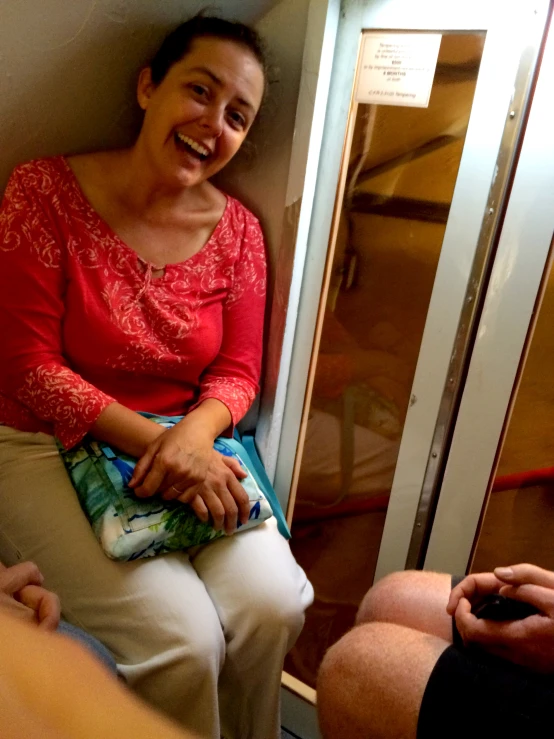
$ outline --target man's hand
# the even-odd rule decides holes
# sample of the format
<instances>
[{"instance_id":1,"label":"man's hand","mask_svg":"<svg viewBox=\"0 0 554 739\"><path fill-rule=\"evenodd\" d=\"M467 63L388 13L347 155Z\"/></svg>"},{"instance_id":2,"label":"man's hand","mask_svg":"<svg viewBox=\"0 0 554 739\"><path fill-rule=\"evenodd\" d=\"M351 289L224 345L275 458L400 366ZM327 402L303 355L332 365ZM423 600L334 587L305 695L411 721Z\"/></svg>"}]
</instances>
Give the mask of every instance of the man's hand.
<instances>
[{"instance_id":1,"label":"man's hand","mask_svg":"<svg viewBox=\"0 0 554 739\"><path fill-rule=\"evenodd\" d=\"M31 562L25 562L6 568L0 565L0 607L7 610L17 617L29 622L37 624L40 628L51 631L57 628L60 618L60 605L58 596L42 587L43 577L36 565Z\"/></svg>"},{"instance_id":2,"label":"man's hand","mask_svg":"<svg viewBox=\"0 0 554 739\"><path fill-rule=\"evenodd\" d=\"M458 600L455 612L456 623L465 644L477 644L486 651L538 672L545 673L554 673L554 573L529 564L521 564L506 568L498 568L491 574L500 584L499 590L488 590L514 599L529 603L537 608L541 613L518 621L498 622L477 618L471 613L472 599L462 595Z\"/></svg>"},{"instance_id":3,"label":"man's hand","mask_svg":"<svg viewBox=\"0 0 554 739\"><path fill-rule=\"evenodd\" d=\"M462 580L456 587L452 589L447 606L447 611L450 616L454 616L461 599L466 599L472 607L487 595L499 593L504 583L496 577L494 573L478 573L469 575Z\"/></svg>"}]
</instances>

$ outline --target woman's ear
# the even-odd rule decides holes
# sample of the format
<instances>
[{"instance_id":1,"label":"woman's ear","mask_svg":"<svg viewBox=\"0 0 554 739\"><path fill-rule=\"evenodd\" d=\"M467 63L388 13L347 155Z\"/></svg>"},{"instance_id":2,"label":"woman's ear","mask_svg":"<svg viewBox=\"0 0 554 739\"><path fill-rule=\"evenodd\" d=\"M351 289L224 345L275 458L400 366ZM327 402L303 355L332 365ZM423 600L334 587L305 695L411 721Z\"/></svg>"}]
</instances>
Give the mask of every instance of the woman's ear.
<instances>
[{"instance_id":1,"label":"woman's ear","mask_svg":"<svg viewBox=\"0 0 554 739\"><path fill-rule=\"evenodd\" d=\"M140 72L137 85L137 100L142 110L146 110L154 90L155 86L152 80L152 75L150 67L145 67Z\"/></svg>"}]
</instances>

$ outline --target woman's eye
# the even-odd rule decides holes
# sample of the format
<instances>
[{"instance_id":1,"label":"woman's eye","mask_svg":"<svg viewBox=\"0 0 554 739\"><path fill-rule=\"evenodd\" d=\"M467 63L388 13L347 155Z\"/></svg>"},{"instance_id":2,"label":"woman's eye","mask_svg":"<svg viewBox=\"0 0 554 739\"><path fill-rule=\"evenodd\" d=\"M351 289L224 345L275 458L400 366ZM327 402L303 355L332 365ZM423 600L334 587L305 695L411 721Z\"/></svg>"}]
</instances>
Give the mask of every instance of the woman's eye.
<instances>
[{"instance_id":1,"label":"woman's eye","mask_svg":"<svg viewBox=\"0 0 554 739\"><path fill-rule=\"evenodd\" d=\"M246 120L244 116L240 112L236 111L229 111L227 115L232 125L237 128L244 128L246 124Z\"/></svg>"},{"instance_id":2,"label":"woman's eye","mask_svg":"<svg viewBox=\"0 0 554 739\"><path fill-rule=\"evenodd\" d=\"M201 85L195 84L191 84L190 88L196 95L201 96L207 96L208 92L207 88Z\"/></svg>"}]
</instances>

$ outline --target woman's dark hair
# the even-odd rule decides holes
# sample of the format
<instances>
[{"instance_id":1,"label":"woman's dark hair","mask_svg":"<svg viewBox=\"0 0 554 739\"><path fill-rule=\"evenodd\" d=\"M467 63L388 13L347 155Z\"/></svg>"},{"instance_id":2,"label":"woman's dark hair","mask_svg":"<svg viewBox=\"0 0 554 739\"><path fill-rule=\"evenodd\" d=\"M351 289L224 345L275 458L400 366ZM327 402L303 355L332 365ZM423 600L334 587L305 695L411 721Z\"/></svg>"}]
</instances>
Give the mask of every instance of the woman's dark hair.
<instances>
[{"instance_id":1,"label":"woman's dark hair","mask_svg":"<svg viewBox=\"0 0 554 739\"><path fill-rule=\"evenodd\" d=\"M258 33L247 25L239 22L230 21L200 13L180 25L166 37L150 64L152 80L155 85L160 84L171 67L182 59L189 51L193 41L198 38L208 37L230 41L243 46L249 50L259 62L264 74L263 78L267 80L267 63L264 45Z\"/></svg>"}]
</instances>

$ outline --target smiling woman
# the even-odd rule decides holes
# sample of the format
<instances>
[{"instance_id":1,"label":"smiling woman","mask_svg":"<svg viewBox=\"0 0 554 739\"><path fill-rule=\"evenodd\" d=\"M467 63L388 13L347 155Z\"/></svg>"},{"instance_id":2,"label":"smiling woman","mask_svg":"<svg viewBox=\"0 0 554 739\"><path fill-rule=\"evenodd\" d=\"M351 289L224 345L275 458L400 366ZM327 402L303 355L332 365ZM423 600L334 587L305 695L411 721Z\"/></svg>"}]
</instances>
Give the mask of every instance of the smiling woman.
<instances>
[{"instance_id":1,"label":"smiling woman","mask_svg":"<svg viewBox=\"0 0 554 739\"><path fill-rule=\"evenodd\" d=\"M157 161L163 169L169 186L188 187L202 183L221 169L236 153L242 144L260 107L264 89L264 72L255 56L248 50L231 41L221 40L216 43L210 37L201 37L192 43L186 56L171 66L161 82L155 84L151 68L144 69L140 75L138 87L138 100L145 113L143 126L135 151L155 169ZM212 187L202 194L209 200Z\"/></svg>"},{"instance_id":2,"label":"smiling woman","mask_svg":"<svg viewBox=\"0 0 554 739\"><path fill-rule=\"evenodd\" d=\"M235 464L213 450L214 438L231 432L258 392L265 293L265 250L259 222L242 204L214 187L209 180L236 154L252 126L265 94L263 51L256 33L243 25L208 17L195 17L172 33L139 78L136 98L145 115L139 136L131 148L33 161L15 168L0 211L0 460L3 486L16 494L0 496L0 549L8 565L23 556L36 562L63 599L66 615L110 646L128 683L153 703L205 738L278 739L280 678L284 656L299 634L313 591L273 522L186 552L127 563L113 563L103 555L79 507L55 443L71 448L88 435L139 459L130 485L141 498L158 495L190 505L198 517L231 535L248 516L249 504ZM168 430L138 412L185 417Z\"/></svg>"}]
</instances>

